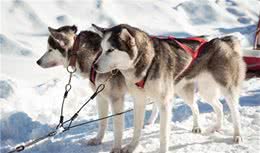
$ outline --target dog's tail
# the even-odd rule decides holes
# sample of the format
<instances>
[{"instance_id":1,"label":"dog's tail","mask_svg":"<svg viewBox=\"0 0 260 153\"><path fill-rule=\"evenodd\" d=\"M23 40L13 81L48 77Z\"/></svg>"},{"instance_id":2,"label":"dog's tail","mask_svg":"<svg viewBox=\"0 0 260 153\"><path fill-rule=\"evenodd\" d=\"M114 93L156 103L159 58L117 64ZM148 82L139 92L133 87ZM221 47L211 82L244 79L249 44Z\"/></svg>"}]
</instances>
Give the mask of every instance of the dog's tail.
<instances>
[{"instance_id":1,"label":"dog's tail","mask_svg":"<svg viewBox=\"0 0 260 153\"><path fill-rule=\"evenodd\" d=\"M246 65L243 59L243 53L241 49L241 44L239 38L235 36L226 36L219 39L231 48L231 50L229 50L230 55L229 60L231 64L233 67L233 74L237 73L236 74L236 78L235 76L234 79L235 81L236 79L238 87L239 86L241 86L243 81L245 77L246 71ZM235 53L239 56L237 56L234 54L232 53ZM237 69L234 69L235 68ZM237 71L234 71L235 70Z\"/></svg>"},{"instance_id":2,"label":"dog's tail","mask_svg":"<svg viewBox=\"0 0 260 153\"><path fill-rule=\"evenodd\" d=\"M233 51L237 52L241 57L242 55L241 46L240 39L239 41L238 37L234 36L226 36L221 38L219 38L227 44L227 45L231 47Z\"/></svg>"}]
</instances>

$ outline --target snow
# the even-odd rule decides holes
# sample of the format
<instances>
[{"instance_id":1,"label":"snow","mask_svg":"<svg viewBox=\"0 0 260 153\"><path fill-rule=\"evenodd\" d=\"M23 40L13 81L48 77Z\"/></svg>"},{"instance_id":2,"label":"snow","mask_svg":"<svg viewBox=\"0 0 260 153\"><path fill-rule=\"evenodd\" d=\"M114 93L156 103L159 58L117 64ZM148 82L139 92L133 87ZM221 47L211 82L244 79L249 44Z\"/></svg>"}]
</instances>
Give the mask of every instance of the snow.
<instances>
[{"instance_id":1,"label":"snow","mask_svg":"<svg viewBox=\"0 0 260 153\"><path fill-rule=\"evenodd\" d=\"M65 69L61 67L43 69L37 66L36 61L46 50L48 32L47 26L57 27L67 24L76 24L80 30L91 29L90 24L94 23L101 26L110 26L121 23L126 23L139 27L153 35L173 35L180 37L199 35L210 35L217 36L235 34L240 37L244 49L252 46L254 33L260 10L260 0L200 0L196 1L190 0L159 0L151 1L145 0L141 1L117 0L110 1L100 0L90 0L86 1L80 0L57 0L53 1L47 0L1 0L0 5L1 9L0 42L1 47L0 54L1 67L0 82L0 128L1 133L0 152L7 152L10 148L48 133L58 123L60 107L65 85L68 80L68 75ZM240 100L240 107L242 130L244 140L242 144L233 144L232 139L232 123L228 107L223 99L221 101L224 106L225 117L223 130L217 133L210 134L206 130L215 123L215 116L211 107L198 98L201 115L202 134L191 134L192 120L190 108L178 97L172 108L173 114L170 137L170 152L248 152L252 153L260 151L260 78L254 78L244 82ZM77 128L47 140L25 151L25 153L45 153L50 152L61 153L100 152L105 153L110 151L113 141L113 134L112 121L110 120L103 144L96 146L87 146L86 141L96 135L98 124L94 123ZM75 76L72 81L72 88L65 106L65 117L71 116L92 93L87 81ZM159 146L159 126L158 120L154 126L145 126L137 152L158 152ZM77 123L97 118L95 99L80 113ZM133 129L133 113L128 113L125 118L124 145L131 140ZM125 109L132 108L132 98L126 94L125 101ZM151 106L147 106L146 121L151 113Z\"/></svg>"}]
</instances>

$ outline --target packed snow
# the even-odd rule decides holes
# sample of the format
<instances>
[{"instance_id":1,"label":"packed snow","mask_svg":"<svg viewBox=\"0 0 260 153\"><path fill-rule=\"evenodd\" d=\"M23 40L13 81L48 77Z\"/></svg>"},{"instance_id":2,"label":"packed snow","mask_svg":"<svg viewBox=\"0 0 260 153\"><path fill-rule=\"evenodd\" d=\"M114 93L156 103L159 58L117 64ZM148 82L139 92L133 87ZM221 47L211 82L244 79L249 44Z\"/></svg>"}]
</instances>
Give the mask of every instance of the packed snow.
<instances>
[{"instance_id":1,"label":"packed snow","mask_svg":"<svg viewBox=\"0 0 260 153\"><path fill-rule=\"evenodd\" d=\"M68 74L63 67L43 69L36 65L36 61L46 50L48 33L47 26L58 27L64 25L77 25L80 30L91 30L91 23L103 26L111 26L122 23L126 23L140 28L153 35L173 35L177 37L204 35L219 36L223 35L234 34L240 37L243 48L248 48L252 45L260 8L260 0L254 0L167 0L141 1L135 0L131 1L127 0L52 0L0 0L1 13L0 34L1 55L0 80L0 107L1 111L0 122L0 152L5 153L17 145L46 134L55 127L59 119L59 112L65 84L68 80ZM233 131L231 117L224 99L220 99L224 106L225 117L223 130L216 133L208 133L207 129L213 126L216 118L211 107L203 102L198 96L201 123L203 130L202 134L195 134L191 133L192 125L191 109L178 97L172 108L173 115L171 124L170 147L170 152L233 152L245 152L255 153L260 151L260 78L254 78L244 81L240 99L240 109L243 139L243 143L235 145L232 141ZM112 119L110 119L109 126L102 144L97 146L87 146L86 141L95 136L99 123L94 123L77 128L47 140L24 151L26 153L83 153L95 153L99 152L106 153L111 150L113 141L113 132ZM88 80L84 80L78 76L74 76L72 82L72 88L65 106L65 116L70 117L92 93L88 85ZM146 126L143 130L143 134L136 152L153 153L159 152L159 125L157 120L156 125ZM78 119L77 123L97 118L95 99L82 111ZM133 115L131 111L125 117L124 146L131 140L133 129ZM125 110L133 107L131 96L125 95ZM151 106L147 106L146 121L151 113Z\"/></svg>"}]
</instances>

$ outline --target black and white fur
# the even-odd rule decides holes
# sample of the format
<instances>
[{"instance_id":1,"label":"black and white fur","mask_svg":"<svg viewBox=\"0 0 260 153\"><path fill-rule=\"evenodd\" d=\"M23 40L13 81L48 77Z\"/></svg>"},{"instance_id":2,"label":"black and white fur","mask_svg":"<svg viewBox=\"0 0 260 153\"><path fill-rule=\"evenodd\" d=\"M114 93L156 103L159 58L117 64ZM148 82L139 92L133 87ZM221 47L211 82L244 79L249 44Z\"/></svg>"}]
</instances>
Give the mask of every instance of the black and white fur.
<instances>
[{"instance_id":1,"label":"black and white fur","mask_svg":"<svg viewBox=\"0 0 260 153\"><path fill-rule=\"evenodd\" d=\"M57 29L49 28L50 35L48 38L48 44L47 51L37 62L37 64L44 68L47 68L61 65L66 68L69 63L69 59L68 55L71 51L76 36L77 28L76 26L64 26ZM121 73L119 73L108 81L104 90L97 96L96 100L97 104L98 112L100 118L108 116L109 103L113 113L118 113L123 111L124 105L124 96L126 92L126 87L124 78ZM76 65L77 69L76 73L84 78L89 79L90 68L91 68L93 62L101 48L100 45L101 41L101 37L97 34L93 32L89 31L81 31L78 36L79 38L79 49L77 52L77 61ZM114 142L113 147L111 151L113 153L119 153L121 148L121 143L123 134L124 122L124 115L120 115L113 118L114 133ZM96 145L101 144L103 138L107 127L107 120L101 120L99 123L99 129L97 135L92 139L88 141L88 145ZM110 76L109 72L105 74L97 74L96 81L96 85L98 85ZM97 86L90 83L89 86L95 91Z\"/></svg>"},{"instance_id":2,"label":"black and white fur","mask_svg":"<svg viewBox=\"0 0 260 153\"><path fill-rule=\"evenodd\" d=\"M138 144L141 132L143 126L146 98L150 98L157 103L160 111L160 152L164 153L168 151L169 136L171 116L171 102L174 97L174 93L180 95L191 107L194 119L194 127L199 127L198 122L198 109L197 104L193 102L194 96L194 82L198 83L199 95L203 98L212 106L217 115L217 120L216 125L212 128L212 132L216 131L221 129L223 121L223 113L222 106L218 99L220 95L224 95L231 111L234 128L234 141L238 143L241 141L240 115L238 110L240 86L245 76L245 65L242 59L239 41L234 37L226 37L213 39L206 44L203 51L187 71L180 75L180 72L187 67L191 60L191 56L185 51L174 41L165 39L151 38L148 34L137 28L132 27L124 24L107 29L94 26L102 38L101 46L103 51L95 65L98 72L105 73L118 68L125 78L128 89L134 98L134 134L131 142L121 150L124 153L133 152ZM192 48L196 49L199 44L193 41L179 39L179 41ZM139 88L134 84L146 76L148 75L144 89Z\"/></svg>"}]
</instances>

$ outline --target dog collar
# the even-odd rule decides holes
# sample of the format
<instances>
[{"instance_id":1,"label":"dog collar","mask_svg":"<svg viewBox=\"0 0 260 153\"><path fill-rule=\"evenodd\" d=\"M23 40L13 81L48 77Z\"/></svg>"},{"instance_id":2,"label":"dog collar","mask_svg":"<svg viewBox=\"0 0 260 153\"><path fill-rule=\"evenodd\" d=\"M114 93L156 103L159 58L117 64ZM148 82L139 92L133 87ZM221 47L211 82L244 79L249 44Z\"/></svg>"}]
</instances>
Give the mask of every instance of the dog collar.
<instances>
[{"instance_id":1,"label":"dog collar","mask_svg":"<svg viewBox=\"0 0 260 153\"><path fill-rule=\"evenodd\" d=\"M77 56L77 52L79 49L79 36L76 36L74 39L74 43L71 51L69 55L69 66L76 67ZM94 64L98 58L101 54L101 52L99 52L93 63L92 63L90 72L90 76L89 78L91 82L95 85L96 73L95 69L94 68Z\"/></svg>"},{"instance_id":2,"label":"dog collar","mask_svg":"<svg viewBox=\"0 0 260 153\"><path fill-rule=\"evenodd\" d=\"M97 72L95 70L94 65L97 60L101 54L103 52L99 52L95 58L95 59L92 64L91 66L90 73L90 77L89 78L91 83L93 83L95 85L96 76Z\"/></svg>"},{"instance_id":3,"label":"dog collar","mask_svg":"<svg viewBox=\"0 0 260 153\"><path fill-rule=\"evenodd\" d=\"M95 85L96 73L97 73L93 67L92 65L91 67L90 74L90 78L89 79L91 83Z\"/></svg>"},{"instance_id":4,"label":"dog collar","mask_svg":"<svg viewBox=\"0 0 260 153\"><path fill-rule=\"evenodd\" d=\"M78 35L74 37L74 42L71 52L69 56L70 60L69 61L69 66L76 67L77 56L77 52L79 49L79 36Z\"/></svg>"}]
</instances>

